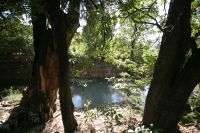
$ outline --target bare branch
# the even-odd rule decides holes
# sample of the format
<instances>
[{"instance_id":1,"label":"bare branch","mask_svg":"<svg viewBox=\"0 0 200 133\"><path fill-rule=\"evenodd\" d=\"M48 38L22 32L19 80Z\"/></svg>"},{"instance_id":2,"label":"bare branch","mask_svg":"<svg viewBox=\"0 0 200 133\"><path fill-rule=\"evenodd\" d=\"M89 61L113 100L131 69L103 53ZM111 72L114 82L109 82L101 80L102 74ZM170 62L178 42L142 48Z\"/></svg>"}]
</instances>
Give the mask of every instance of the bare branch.
<instances>
[{"instance_id":1,"label":"bare branch","mask_svg":"<svg viewBox=\"0 0 200 133\"><path fill-rule=\"evenodd\" d=\"M161 25L160 25L156 19L157 18L155 18L148 14L146 14L147 16L151 18L151 19L155 21L154 25L158 27L163 33L164 31L164 30Z\"/></svg>"},{"instance_id":2,"label":"bare branch","mask_svg":"<svg viewBox=\"0 0 200 133\"><path fill-rule=\"evenodd\" d=\"M156 0L150 5L149 10L150 11L153 6L157 1L158 0Z\"/></svg>"},{"instance_id":3,"label":"bare branch","mask_svg":"<svg viewBox=\"0 0 200 133\"><path fill-rule=\"evenodd\" d=\"M149 17L150 18L155 21L155 23L143 21L138 21L134 19L132 19L133 21L139 23L150 24L156 26L160 31L164 32L164 30L161 25L160 25L156 19L157 18L155 18L150 15L146 13L145 15ZM140 8L140 9L134 6L134 7L137 11L135 12L139 11L144 12L143 9L146 9L144 10L148 9L148 13L149 12L155 3L156 1L153 3L152 2L152 6L151 4L149 8ZM127 10L126 10L129 16L131 16L131 13Z\"/></svg>"}]
</instances>

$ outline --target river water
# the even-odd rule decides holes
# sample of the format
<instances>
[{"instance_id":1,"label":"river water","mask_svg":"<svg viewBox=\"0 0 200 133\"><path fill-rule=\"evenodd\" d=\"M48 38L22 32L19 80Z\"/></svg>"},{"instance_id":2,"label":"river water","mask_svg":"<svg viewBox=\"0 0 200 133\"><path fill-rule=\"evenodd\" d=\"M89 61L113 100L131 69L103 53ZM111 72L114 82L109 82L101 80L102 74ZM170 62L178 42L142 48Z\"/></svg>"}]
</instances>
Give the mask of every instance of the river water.
<instances>
[{"instance_id":1,"label":"river water","mask_svg":"<svg viewBox=\"0 0 200 133\"><path fill-rule=\"evenodd\" d=\"M83 82L81 86L80 83L81 82L71 83L71 85L72 101L73 101L75 108L80 108L84 106L87 102L87 101L91 101L91 106L101 106L107 102L108 103L117 103L125 100L129 100L131 103L131 98L126 95L123 90L117 90L114 86L112 82L108 82L107 80L89 80L89 82L87 82L87 86L86 83L84 88L84 84ZM10 88L10 86L14 86L16 88L22 88L29 85L28 83L25 83L21 84L11 84L3 86L0 86L0 94L4 89L5 88ZM142 106L144 106L144 98L142 101Z\"/></svg>"},{"instance_id":2,"label":"river water","mask_svg":"<svg viewBox=\"0 0 200 133\"><path fill-rule=\"evenodd\" d=\"M114 89L113 88L113 84L110 82L105 81L107 80L94 80L94 81L87 83L87 87L85 88L81 85L76 84L73 86L72 87L72 99L76 109L77 108L83 107L84 104L87 103L87 99L89 101L91 101L91 105L97 106L101 106L106 102L111 103L115 103L123 101L121 100L126 100L126 98L118 91Z\"/></svg>"},{"instance_id":3,"label":"river water","mask_svg":"<svg viewBox=\"0 0 200 133\"><path fill-rule=\"evenodd\" d=\"M96 106L101 106L107 102L108 103L118 103L125 100L129 100L131 102L132 99L126 95L126 93L122 90L121 90L114 88L114 86L112 82L108 82L107 80L91 80L91 82L87 83L87 87L85 88L77 83L73 85L71 85L72 98L75 108L79 108L85 106L83 105L87 103L87 101L91 101L91 105ZM144 105L144 99L141 100L142 104L141 106L143 107ZM141 95L137 96L140 97ZM143 94L146 95L146 93ZM145 89L146 90L147 86Z\"/></svg>"}]
</instances>

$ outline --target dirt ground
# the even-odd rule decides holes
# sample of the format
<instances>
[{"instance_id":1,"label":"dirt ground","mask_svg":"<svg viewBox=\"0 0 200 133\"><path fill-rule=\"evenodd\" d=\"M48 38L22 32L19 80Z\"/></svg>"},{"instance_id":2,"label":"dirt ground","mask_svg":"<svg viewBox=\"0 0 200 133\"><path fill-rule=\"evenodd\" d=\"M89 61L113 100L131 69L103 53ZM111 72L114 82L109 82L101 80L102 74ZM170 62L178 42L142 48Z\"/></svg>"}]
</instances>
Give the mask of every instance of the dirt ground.
<instances>
[{"instance_id":1,"label":"dirt ground","mask_svg":"<svg viewBox=\"0 0 200 133\"><path fill-rule=\"evenodd\" d=\"M121 125L117 125L116 120L110 116L106 117L106 115L100 115L103 113L98 110L100 109L94 108L88 109L84 108L77 110L75 110L74 114L76 119L78 123L78 129L77 133L116 133L131 132L135 133L137 128L141 129L140 125L141 119L142 118L139 112L135 111L135 113L131 108L130 110L130 106L128 103L124 102L125 103L121 103L113 105L112 106L114 110L116 110L115 114L122 114L124 118L118 119L120 120L122 124ZM58 104L58 108L56 112L54 114L53 118L44 124L38 124L30 128L26 129L22 127L17 127L13 130L9 130L8 132L13 133L64 133L63 125L62 124L61 113L59 107L59 102ZM0 117L0 129L2 128L3 122L4 124L10 115L9 112L14 108L18 106L19 105L15 105L3 102L0 102L0 112L1 110ZM179 123L178 127L182 133L200 133L200 132L199 128L195 127L193 122L189 124L181 125ZM151 133L148 130L147 133Z\"/></svg>"}]
</instances>

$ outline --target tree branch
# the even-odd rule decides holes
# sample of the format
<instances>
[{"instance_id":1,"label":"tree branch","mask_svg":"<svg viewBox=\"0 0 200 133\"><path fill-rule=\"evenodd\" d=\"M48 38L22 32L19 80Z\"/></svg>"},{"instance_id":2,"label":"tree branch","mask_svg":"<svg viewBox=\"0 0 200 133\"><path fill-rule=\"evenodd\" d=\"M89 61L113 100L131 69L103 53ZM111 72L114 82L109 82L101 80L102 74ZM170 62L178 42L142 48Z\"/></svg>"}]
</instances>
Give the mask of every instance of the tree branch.
<instances>
[{"instance_id":1,"label":"tree branch","mask_svg":"<svg viewBox=\"0 0 200 133\"><path fill-rule=\"evenodd\" d=\"M159 26L159 24L156 18L155 18L148 14L146 14L147 16L151 18L151 19L155 21L154 25L158 27L163 33L164 31L164 30L161 26L160 24Z\"/></svg>"},{"instance_id":2,"label":"tree branch","mask_svg":"<svg viewBox=\"0 0 200 133\"><path fill-rule=\"evenodd\" d=\"M153 20L155 21L155 23L151 22L143 21L138 21L133 18L132 19L134 22L148 24L156 26L160 31L164 32L164 29L162 27L155 18L148 14L144 14ZM128 14L128 16L131 16L131 13L127 10L126 10ZM135 7L134 8L138 11L142 11L142 10ZM155 2L149 7L151 8L147 8L150 10Z\"/></svg>"}]
</instances>

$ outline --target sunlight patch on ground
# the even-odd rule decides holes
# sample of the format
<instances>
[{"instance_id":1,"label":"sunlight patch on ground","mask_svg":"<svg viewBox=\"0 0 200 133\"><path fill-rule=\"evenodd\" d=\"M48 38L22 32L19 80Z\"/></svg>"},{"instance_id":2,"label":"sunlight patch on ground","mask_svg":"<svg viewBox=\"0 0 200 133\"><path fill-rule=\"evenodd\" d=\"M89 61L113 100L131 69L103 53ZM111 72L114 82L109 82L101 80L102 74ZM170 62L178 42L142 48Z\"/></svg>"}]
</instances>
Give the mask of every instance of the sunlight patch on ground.
<instances>
[{"instance_id":1,"label":"sunlight patch on ground","mask_svg":"<svg viewBox=\"0 0 200 133\"><path fill-rule=\"evenodd\" d=\"M5 97L2 98L2 101L7 102L15 103L19 103L22 97L22 94L16 94L12 95L9 95Z\"/></svg>"}]
</instances>

